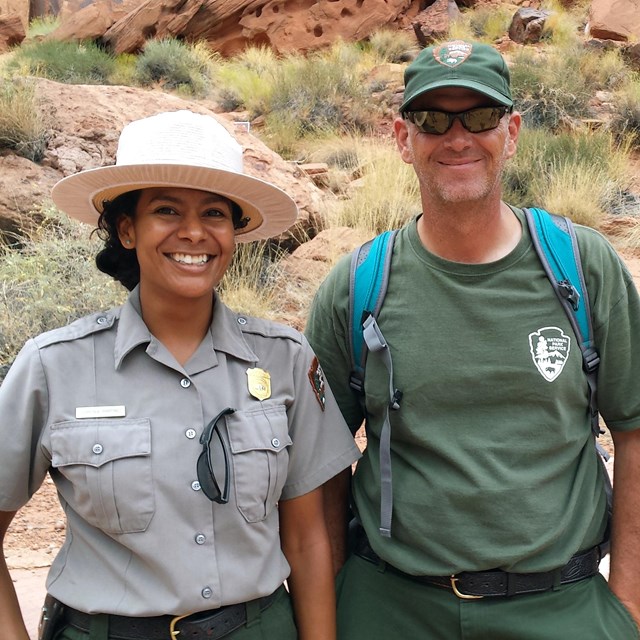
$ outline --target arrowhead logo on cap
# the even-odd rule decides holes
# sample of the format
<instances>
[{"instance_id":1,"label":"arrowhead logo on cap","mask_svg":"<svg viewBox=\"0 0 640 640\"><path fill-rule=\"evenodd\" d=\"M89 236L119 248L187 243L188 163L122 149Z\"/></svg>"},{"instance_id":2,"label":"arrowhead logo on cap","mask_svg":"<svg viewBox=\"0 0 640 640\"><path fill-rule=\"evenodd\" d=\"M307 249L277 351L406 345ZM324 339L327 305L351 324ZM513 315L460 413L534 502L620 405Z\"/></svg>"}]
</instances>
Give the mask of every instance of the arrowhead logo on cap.
<instances>
[{"instance_id":1,"label":"arrowhead logo on cap","mask_svg":"<svg viewBox=\"0 0 640 640\"><path fill-rule=\"evenodd\" d=\"M473 47L470 43L462 41L451 41L433 49L433 56L438 63L444 66L455 67L461 64L470 56Z\"/></svg>"}]
</instances>

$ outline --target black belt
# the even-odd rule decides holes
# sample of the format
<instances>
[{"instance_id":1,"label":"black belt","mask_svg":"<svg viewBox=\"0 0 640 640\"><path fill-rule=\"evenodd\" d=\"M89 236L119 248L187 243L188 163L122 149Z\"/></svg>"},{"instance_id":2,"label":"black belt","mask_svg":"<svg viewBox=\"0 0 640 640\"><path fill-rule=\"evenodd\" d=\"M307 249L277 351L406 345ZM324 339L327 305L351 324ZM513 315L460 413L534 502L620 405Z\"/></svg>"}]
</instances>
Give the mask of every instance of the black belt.
<instances>
[{"instance_id":1,"label":"black belt","mask_svg":"<svg viewBox=\"0 0 640 640\"><path fill-rule=\"evenodd\" d=\"M576 582L597 575L602 552L597 546L587 551L574 555L565 566L557 570L541 573L515 573L498 570L475 572L463 572L449 576L432 576L408 574L381 560L371 547L362 528L355 539L354 553L368 561L384 565L385 569L417 582L447 588L453 591L461 599L477 599L485 597L501 597L542 592L549 590L559 585Z\"/></svg>"},{"instance_id":2,"label":"black belt","mask_svg":"<svg viewBox=\"0 0 640 640\"><path fill-rule=\"evenodd\" d=\"M247 622L247 602L225 606L212 610L195 613L184 617L167 615L151 617L133 617L114 615L108 615L109 623L109 638L115 640L167 640L185 638L215 640L223 637L236 630ZM93 616L64 605L64 612L61 617L61 624L67 624L83 632L89 632ZM267 609L284 590L283 585L272 594L256 600L261 611ZM54 599L48 595L47 598L50 602Z\"/></svg>"}]
</instances>

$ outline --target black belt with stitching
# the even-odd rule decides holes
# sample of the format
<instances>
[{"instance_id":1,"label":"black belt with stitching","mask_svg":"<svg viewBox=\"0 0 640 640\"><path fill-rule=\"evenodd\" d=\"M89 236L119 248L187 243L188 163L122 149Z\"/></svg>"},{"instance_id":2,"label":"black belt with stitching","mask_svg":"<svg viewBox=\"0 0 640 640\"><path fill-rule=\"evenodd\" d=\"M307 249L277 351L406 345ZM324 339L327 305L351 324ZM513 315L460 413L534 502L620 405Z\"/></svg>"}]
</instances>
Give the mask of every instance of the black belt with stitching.
<instances>
[{"instance_id":1,"label":"black belt with stitching","mask_svg":"<svg viewBox=\"0 0 640 640\"><path fill-rule=\"evenodd\" d=\"M562 584L572 583L597 575L602 550L597 546L584 552L574 555L565 566L557 570L541 573L515 573L498 570L475 572L463 572L449 576L412 575L402 571L381 560L371 547L364 531L361 527L355 539L354 553L364 559L377 564L382 563L387 570L416 582L443 587L451 590L461 599L477 599L485 597L501 597L544 592Z\"/></svg>"},{"instance_id":2,"label":"black belt with stitching","mask_svg":"<svg viewBox=\"0 0 640 640\"><path fill-rule=\"evenodd\" d=\"M172 638L171 631L175 632L173 638L191 638L195 640L217 640L240 628L247 620L247 603L240 603L221 607L217 609L195 613L185 617L166 615L151 617L133 617L114 615L109 615L109 638L115 640L168 640ZM83 632L89 633L93 616L64 605L64 612L61 617L61 623L69 625ZM261 611L267 609L280 594L285 586L281 586L272 594L257 600ZM48 594L47 599L52 599Z\"/></svg>"}]
</instances>

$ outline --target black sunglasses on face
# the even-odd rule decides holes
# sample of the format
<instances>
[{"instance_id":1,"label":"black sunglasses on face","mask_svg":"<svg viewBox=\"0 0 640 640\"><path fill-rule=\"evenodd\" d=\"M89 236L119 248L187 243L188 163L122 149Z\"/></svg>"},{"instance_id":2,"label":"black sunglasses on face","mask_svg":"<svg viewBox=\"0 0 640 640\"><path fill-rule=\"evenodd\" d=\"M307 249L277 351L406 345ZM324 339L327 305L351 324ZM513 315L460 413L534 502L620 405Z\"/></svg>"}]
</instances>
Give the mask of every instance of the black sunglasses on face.
<instances>
[{"instance_id":1,"label":"black sunglasses on face","mask_svg":"<svg viewBox=\"0 0 640 640\"><path fill-rule=\"evenodd\" d=\"M229 408L225 408L210 422L204 430L200 438L200 442L204 447L197 461L197 477L203 492L207 498L214 502L221 504L225 504L229 502L230 482L229 454L225 442L220 432L217 424L223 416L234 413L235 409ZM214 471L211 454L211 441L215 431L221 446L224 458L224 476L223 491L220 490L220 485Z\"/></svg>"},{"instance_id":2,"label":"black sunglasses on face","mask_svg":"<svg viewBox=\"0 0 640 640\"><path fill-rule=\"evenodd\" d=\"M425 110L407 111L402 114L404 119L411 121L420 132L438 135L443 135L450 129L457 118L466 130L472 133L478 133L497 128L503 116L511 111L510 107L502 106L480 107L460 112L450 112L435 110Z\"/></svg>"}]
</instances>

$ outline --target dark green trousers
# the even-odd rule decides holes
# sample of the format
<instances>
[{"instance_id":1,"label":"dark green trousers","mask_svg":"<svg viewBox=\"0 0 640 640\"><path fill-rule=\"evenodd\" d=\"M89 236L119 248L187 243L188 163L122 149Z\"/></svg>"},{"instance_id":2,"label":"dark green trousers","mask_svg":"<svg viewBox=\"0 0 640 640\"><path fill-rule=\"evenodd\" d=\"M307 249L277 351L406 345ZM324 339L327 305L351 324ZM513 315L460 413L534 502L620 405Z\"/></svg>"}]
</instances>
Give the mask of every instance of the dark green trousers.
<instances>
[{"instance_id":1,"label":"dark green trousers","mask_svg":"<svg viewBox=\"0 0 640 640\"><path fill-rule=\"evenodd\" d=\"M243 627L224 637L224 640L297 640L298 635L296 630L290 596L283 588L280 594L271 606L261 612L257 609L247 607L247 622ZM98 615L94 617L94 622L90 633L84 633L69 626L60 629L55 636L55 640L110 640L108 628L108 615ZM167 640L169 640L169 631L167 627ZM198 638L194 638L190 636L191 640L201 640ZM202 640L206 640L203 634Z\"/></svg>"},{"instance_id":2,"label":"dark green trousers","mask_svg":"<svg viewBox=\"0 0 640 640\"><path fill-rule=\"evenodd\" d=\"M461 600L448 589L417 583L356 556L351 556L338 577L338 640L639 640L640 633L630 614L610 590L604 578L600 575L544 593L477 600Z\"/></svg>"}]
</instances>

